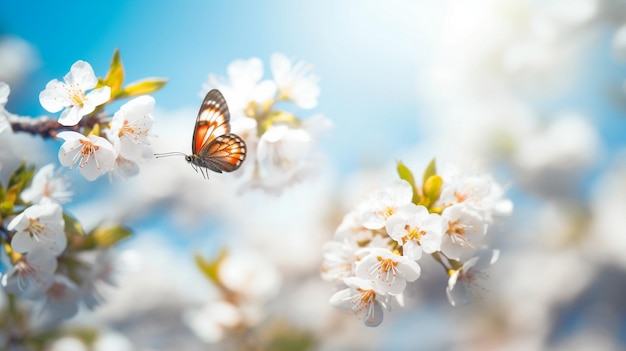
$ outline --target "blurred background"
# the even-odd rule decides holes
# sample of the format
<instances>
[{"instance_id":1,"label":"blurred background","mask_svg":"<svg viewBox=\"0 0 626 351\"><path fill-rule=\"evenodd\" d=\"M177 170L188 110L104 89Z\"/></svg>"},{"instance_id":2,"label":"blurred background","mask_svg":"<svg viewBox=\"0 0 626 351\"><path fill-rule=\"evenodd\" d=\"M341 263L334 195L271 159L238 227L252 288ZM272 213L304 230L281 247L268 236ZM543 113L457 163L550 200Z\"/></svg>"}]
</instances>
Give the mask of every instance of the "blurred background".
<instances>
[{"instance_id":1,"label":"blurred background","mask_svg":"<svg viewBox=\"0 0 626 351\"><path fill-rule=\"evenodd\" d=\"M103 221L123 221L135 234L118 249L119 282L105 291L106 304L66 322L67 326L94 325L109 339L108 349L152 350L228 348L228 328L214 328L228 312L215 308L216 292L193 264L194 253L212 259L223 247L264 272L240 268L249 274L246 289L263 291L254 309L256 331L265 345L288 345L305 349L570 350L616 350L626 348L626 4L623 0L318 1L312 2L114 1L62 3L0 0L0 79L12 86L6 110L19 115L45 115L37 96L49 80L62 77L77 59L90 62L98 76L105 76L113 51L119 47L128 82L154 76L170 79L165 88L156 93L154 152L188 151L193 123L209 73L226 78L228 64L237 59L261 58L269 79L269 56L276 52L312 64L321 90L318 106L312 111L298 111L304 118L320 113L333 122L333 128L322 136L317 147L323 160L315 174L275 195L260 191L240 192L229 184L228 175L216 175L206 182L181 159L152 160L144 165L139 176L126 181L101 179L91 184L72 172L74 199L67 207L87 228ZM380 327L371 329L327 303L334 290L318 276L323 243L331 239L339 222L368 191L395 179L395 162L401 160L419 175L431 159L490 171L516 205L512 217L498 218L488 234L491 246L502 250L483 298L469 306L451 307L444 294L447 278L433 263L426 261L405 308L394 308ZM27 136L13 136L1 145L2 177L23 158L41 165L55 161L59 142ZM206 329L220 329L203 333L190 321L198 310L207 310Z\"/></svg>"}]
</instances>

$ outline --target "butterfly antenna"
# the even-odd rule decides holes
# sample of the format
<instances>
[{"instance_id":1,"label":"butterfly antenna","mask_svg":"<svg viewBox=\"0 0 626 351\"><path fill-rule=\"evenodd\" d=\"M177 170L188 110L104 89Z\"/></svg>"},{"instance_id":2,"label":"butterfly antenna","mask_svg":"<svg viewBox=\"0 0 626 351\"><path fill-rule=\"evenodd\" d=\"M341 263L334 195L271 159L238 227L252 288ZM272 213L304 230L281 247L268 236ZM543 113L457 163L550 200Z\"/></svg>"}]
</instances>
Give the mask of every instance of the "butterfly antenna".
<instances>
[{"instance_id":1,"label":"butterfly antenna","mask_svg":"<svg viewBox=\"0 0 626 351\"><path fill-rule=\"evenodd\" d=\"M178 155L187 156L187 155L181 152L168 152L166 153L154 154L155 158L159 158L164 157L174 156Z\"/></svg>"}]
</instances>

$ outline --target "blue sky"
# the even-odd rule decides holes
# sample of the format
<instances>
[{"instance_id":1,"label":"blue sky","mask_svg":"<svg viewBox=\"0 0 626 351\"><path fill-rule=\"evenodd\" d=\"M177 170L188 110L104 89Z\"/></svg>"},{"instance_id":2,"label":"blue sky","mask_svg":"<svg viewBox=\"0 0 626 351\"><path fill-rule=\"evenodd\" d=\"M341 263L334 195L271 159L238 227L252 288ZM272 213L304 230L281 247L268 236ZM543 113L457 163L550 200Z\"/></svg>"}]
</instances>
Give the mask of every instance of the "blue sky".
<instances>
[{"instance_id":1,"label":"blue sky","mask_svg":"<svg viewBox=\"0 0 626 351\"><path fill-rule=\"evenodd\" d=\"M89 61L98 75L104 75L114 48L120 48L127 75L127 82L150 76L167 77L170 81L164 89L154 95L160 108L171 110L200 104L199 92L209 73L225 75L227 65L235 59L257 56L267 63L272 52L281 52L290 57L311 62L320 78L321 95L317 109L303 113L323 113L336 124L332 136L324 141L334 154L332 158L336 164L348 169L357 168L359 163L385 159L403 146L413 145L419 134L416 118L420 112L417 96L417 63L427 58L428 51L415 40L421 37L417 32L424 29L430 14L422 11L423 21L402 10L412 8L410 4L395 2L389 7L378 2L344 1L298 2L280 1L258 2L254 1L226 2L198 1L108 1L83 3L75 0L61 3L39 2L33 12L34 3L1 0L0 31L23 38L34 45L40 57L41 64L23 90L14 91L8 109L23 114L37 115L45 112L38 104L37 95L50 79L62 77L77 59ZM384 136L386 145L376 148L367 147Z\"/></svg>"}]
</instances>

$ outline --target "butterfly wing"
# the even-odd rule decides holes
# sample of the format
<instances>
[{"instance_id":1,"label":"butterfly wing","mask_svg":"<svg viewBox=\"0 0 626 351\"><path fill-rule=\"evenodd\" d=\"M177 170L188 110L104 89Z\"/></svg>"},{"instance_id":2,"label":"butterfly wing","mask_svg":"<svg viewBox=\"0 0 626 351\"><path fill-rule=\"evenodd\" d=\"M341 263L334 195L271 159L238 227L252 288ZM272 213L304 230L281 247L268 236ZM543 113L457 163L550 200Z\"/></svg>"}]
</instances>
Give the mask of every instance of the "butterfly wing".
<instances>
[{"instance_id":1,"label":"butterfly wing","mask_svg":"<svg viewBox=\"0 0 626 351\"><path fill-rule=\"evenodd\" d=\"M246 146L244 140L235 134L229 133L216 137L207 144L202 147L195 160L198 166L205 167L211 170L219 173L226 172L231 172L239 168L245 159L246 155Z\"/></svg>"},{"instance_id":2,"label":"butterfly wing","mask_svg":"<svg viewBox=\"0 0 626 351\"><path fill-rule=\"evenodd\" d=\"M219 90L213 89L207 93L201 106L197 117L192 140L192 154L196 156L204 146L208 145L218 137L226 134L230 132L230 114L225 99Z\"/></svg>"}]
</instances>

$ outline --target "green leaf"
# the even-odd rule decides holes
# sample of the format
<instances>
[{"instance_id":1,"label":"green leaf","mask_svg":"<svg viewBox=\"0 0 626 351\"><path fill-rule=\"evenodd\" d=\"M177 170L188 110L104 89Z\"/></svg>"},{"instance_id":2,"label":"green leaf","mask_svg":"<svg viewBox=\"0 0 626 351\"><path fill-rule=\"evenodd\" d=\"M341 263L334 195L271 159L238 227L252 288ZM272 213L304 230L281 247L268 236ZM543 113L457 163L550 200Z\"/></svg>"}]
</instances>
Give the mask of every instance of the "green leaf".
<instances>
[{"instance_id":1,"label":"green leaf","mask_svg":"<svg viewBox=\"0 0 626 351\"><path fill-rule=\"evenodd\" d=\"M423 175L423 186L425 186L426 182L431 176L436 175L436 162L434 158L433 158L427 167Z\"/></svg>"},{"instance_id":2,"label":"green leaf","mask_svg":"<svg viewBox=\"0 0 626 351\"><path fill-rule=\"evenodd\" d=\"M87 250L99 248L105 248L110 247L127 238L132 235L132 231L129 229L120 225L110 225L106 226L99 226L95 228L87 235L83 237L76 235L71 237L70 245L72 249L77 251L82 250Z\"/></svg>"},{"instance_id":3,"label":"green leaf","mask_svg":"<svg viewBox=\"0 0 626 351\"><path fill-rule=\"evenodd\" d=\"M2 186L2 182L0 182L0 201L3 201L5 197L6 193L3 184Z\"/></svg>"},{"instance_id":4,"label":"green leaf","mask_svg":"<svg viewBox=\"0 0 626 351\"><path fill-rule=\"evenodd\" d=\"M26 185L30 183L34 175L35 166L26 166L26 162L24 161L13 171L9 178L6 192L3 191L2 202L0 202L0 213L2 217L5 217L13 212L15 204L23 204L19 197Z\"/></svg>"},{"instance_id":5,"label":"green leaf","mask_svg":"<svg viewBox=\"0 0 626 351\"><path fill-rule=\"evenodd\" d=\"M397 166L397 171L400 178L406 181L411 185L413 193L412 202L418 205L421 199L418 189L415 184L414 176L413 175L409 168L400 161L398 161Z\"/></svg>"},{"instance_id":6,"label":"green leaf","mask_svg":"<svg viewBox=\"0 0 626 351\"><path fill-rule=\"evenodd\" d=\"M0 216L1 218L5 218L9 216L13 211L14 207L14 202L12 201L4 201L0 202Z\"/></svg>"},{"instance_id":7,"label":"green leaf","mask_svg":"<svg viewBox=\"0 0 626 351\"><path fill-rule=\"evenodd\" d=\"M228 255L227 250L221 250L215 260L207 260L198 254L194 255L194 259L197 266L200 270L208 279L210 281L217 285L221 285L218 273L219 267L223 261Z\"/></svg>"},{"instance_id":8,"label":"green leaf","mask_svg":"<svg viewBox=\"0 0 626 351\"><path fill-rule=\"evenodd\" d=\"M35 167L31 166L27 167L24 160L12 173L9 178L9 183L8 181L7 189L16 186L18 187L18 194L24 187L24 186L30 182L34 175Z\"/></svg>"},{"instance_id":9,"label":"green leaf","mask_svg":"<svg viewBox=\"0 0 626 351\"><path fill-rule=\"evenodd\" d=\"M120 225L114 225L110 226L100 226L95 228L90 232L89 237L93 238L96 248L103 248L112 246L116 244L120 241L129 237L132 235L132 231L129 229Z\"/></svg>"},{"instance_id":10,"label":"green leaf","mask_svg":"<svg viewBox=\"0 0 626 351\"><path fill-rule=\"evenodd\" d=\"M113 55L109 69L108 73L104 79L99 79L98 84L96 87L97 88L104 86L109 86L111 89L111 96L113 97L117 95L120 91L124 80L124 70L120 56L119 49L116 49Z\"/></svg>"},{"instance_id":11,"label":"green leaf","mask_svg":"<svg viewBox=\"0 0 626 351\"><path fill-rule=\"evenodd\" d=\"M65 224L65 232L71 236L78 236L83 237L85 236L85 232L81 224L73 217L67 213L63 211L63 217Z\"/></svg>"},{"instance_id":12,"label":"green leaf","mask_svg":"<svg viewBox=\"0 0 626 351\"><path fill-rule=\"evenodd\" d=\"M129 84L118 92L112 95L114 99L119 99L143 95L149 94L157 91L164 87L168 80L169 79L162 78L147 78L142 80L134 82Z\"/></svg>"}]
</instances>

